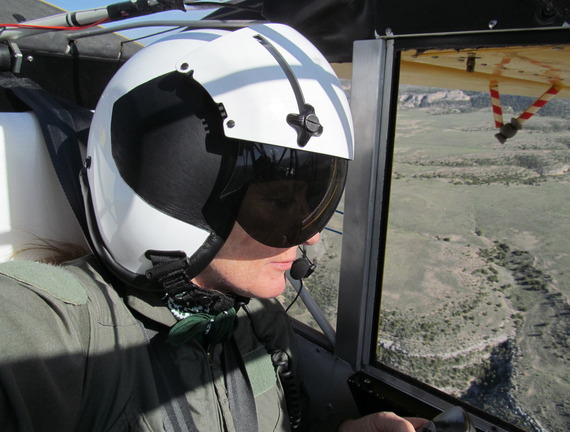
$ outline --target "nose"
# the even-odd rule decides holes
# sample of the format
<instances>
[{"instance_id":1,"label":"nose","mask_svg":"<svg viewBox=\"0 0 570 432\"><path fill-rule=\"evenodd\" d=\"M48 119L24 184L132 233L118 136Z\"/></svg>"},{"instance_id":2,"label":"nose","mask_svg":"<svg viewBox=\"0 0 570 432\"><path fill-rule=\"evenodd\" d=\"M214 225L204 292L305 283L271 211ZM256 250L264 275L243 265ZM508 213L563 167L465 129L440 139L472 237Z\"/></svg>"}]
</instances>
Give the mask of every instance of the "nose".
<instances>
[{"instance_id":1,"label":"nose","mask_svg":"<svg viewBox=\"0 0 570 432\"><path fill-rule=\"evenodd\" d=\"M320 237L320 233L318 233L316 234L305 242L302 244L310 246L315 244L319 241Z\"/></svg>"}]
</instances>

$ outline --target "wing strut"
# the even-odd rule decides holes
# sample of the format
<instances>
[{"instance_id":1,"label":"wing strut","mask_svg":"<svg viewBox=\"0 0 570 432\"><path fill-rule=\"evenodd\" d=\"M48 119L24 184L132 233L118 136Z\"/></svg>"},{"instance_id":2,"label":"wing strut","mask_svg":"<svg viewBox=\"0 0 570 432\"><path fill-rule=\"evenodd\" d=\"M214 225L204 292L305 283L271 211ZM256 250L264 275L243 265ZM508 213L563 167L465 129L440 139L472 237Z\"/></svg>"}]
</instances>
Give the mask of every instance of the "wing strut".
<instances>
[{"instance_id":1,"label":"wing strut","mask_svg":"<svg viewBox=\"0 0 570 432\"><path fill-rule=\"evenodd\" d=\"M510 123L503 124L503 116L499 90L497 81L493 80L489 85L495 126L501 130L495 136L502 145L509 139L515 136L518 130L522 129L524 122L530 119L538 110L544 106L560 91L562 87L559 83L555 83L534 102L517 118L512 118Z\"/></svg>"}]
</instances>

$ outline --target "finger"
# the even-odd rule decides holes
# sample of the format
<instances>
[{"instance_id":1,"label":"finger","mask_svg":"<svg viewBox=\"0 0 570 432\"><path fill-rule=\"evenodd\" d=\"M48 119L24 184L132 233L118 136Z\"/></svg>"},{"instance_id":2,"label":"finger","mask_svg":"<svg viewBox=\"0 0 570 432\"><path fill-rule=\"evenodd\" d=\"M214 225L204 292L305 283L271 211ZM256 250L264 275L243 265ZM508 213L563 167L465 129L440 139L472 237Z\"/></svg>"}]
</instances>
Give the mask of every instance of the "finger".
<instances>
[{"instance_id":1,"label":"finger","mask_svg":"<svg viewBox=\"0 0 570 432\"><path fill-rule=\"evenodd\" d=\"M406 419L398 416L392 412L380 412L374 417L376 429L375 430L385 432L410 432L414 431L413 424Z\"/></svg>"},{"instance_id":2,"label":"finger","mask_svg":"<svg viewBox=\"0 0 570 432\"><path fill-rule=\"evenodd\" d=\"M430 420L424 419L426 418L412 417L405 417L405 419L411 423L416 431L418 430L428 422Z\"/></svg>"}]
</instances>

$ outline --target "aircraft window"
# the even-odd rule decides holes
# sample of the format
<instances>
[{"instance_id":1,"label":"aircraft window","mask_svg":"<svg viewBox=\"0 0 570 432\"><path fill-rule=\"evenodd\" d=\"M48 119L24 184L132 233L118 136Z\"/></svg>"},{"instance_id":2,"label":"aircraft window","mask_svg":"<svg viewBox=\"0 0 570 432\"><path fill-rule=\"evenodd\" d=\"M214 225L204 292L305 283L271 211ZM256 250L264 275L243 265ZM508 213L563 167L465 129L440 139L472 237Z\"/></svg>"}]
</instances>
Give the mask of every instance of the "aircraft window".
<instances>
[{"instance_id":1,"label":"aircraft window","mask_svg":"<svg viewBox=\"0 0 570 432\"><path fill-rule=\"evenodd\" d=\"M378 361L530 431L561 431L570 428L570 304L570 256L566 239L570 231L570 144L570 99L554 99L523 126L517 135L500 144L497 138L489 94L400 85L392 170L384 266L382 270L382 297L377 352ZM503 97L503 109L506 121L524 111L534 99L523 97Z\"/></svg>"}]
</instances>

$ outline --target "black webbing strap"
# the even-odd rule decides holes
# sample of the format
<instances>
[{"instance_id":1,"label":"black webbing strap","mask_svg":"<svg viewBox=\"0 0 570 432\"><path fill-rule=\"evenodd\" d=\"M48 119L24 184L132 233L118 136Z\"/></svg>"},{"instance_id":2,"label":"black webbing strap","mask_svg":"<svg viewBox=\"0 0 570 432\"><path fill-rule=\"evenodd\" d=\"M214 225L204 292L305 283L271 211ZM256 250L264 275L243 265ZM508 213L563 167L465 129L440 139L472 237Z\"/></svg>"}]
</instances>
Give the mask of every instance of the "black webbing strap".
<instances>
[{"instance_id":1,"label":"black webbing strap","mask_svg":"<svg viewBox=\"0 0 570 432\"><path fill-rule=\"evenodd\" d=\"M225 294L221 292L208 289L204 289L193 283L191 280L194 275L189 272L190 260L183 251L169 251L147 250L144 255L152 262L153 267L146 271L146 276L160 291L164 291L168 296L176 302L181 302L186 305L199 306L207 313L214 315L227 311L233 307L236 301L236 296L231 294Z\"/></svg>"},{"instance_id":2,"label":"black webbing strap","mask_svg":"<svg viewBox=\"0 0 570 432\"><path fill-rule=\"evenodd\" d=\"M161 408L163 415L163 424L166 432L199 432L192 418L191 411L185 397L185 391L180 381L180 377L176 374L177 369L169 352L165 337L160 333L146 328L142 323L140 323L148 343L148 350L152 366Z\"/></svg>"},{"instance_id":3,"label":"black webbing strap","mask_svg":"<svg viewBox=\"0 0 570 432\"><path fill-rule=\"evenodd\" d=\"M86 146L88 131L92 117L92 111L55 96L40 87L32 81L25 78L17 78L10 74L2 73L0 77L0 86L10 92L35 112L39 121L48 152L60 183L68 201L85 235L89 239L79 176L83 163L80 149L81 145Z\"/></svg>"},{"instance_id":4,"label":"black webbing strap","mask_svg":"<svg viewBox=\"0 0 570 432\"><path fill-rule=\"evenodd\" d=\"M189 274L188 269L190 265L189 259L183 251L146 250L145 257L151 261L153 266L151 269L146 271L146 277L150 280L163 291L171 296L175 296L194 289L196 286L190 281L194 275Z\"/></svg>"},{"instance_id":5,"label":"black webbing strap","mask_svg":"<svg viewBox=\"0 0 570 432\"><path fill-rule=\"evenodd\" d=\"M255 401L251 385L249 381L245 366L238 348L234 336L224 343L224 357L226 384L231 413L234 422L234 426L237 432L259 432Z\"/></svg>"}]
</instances>

